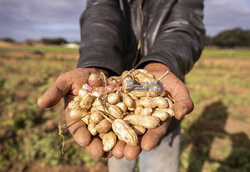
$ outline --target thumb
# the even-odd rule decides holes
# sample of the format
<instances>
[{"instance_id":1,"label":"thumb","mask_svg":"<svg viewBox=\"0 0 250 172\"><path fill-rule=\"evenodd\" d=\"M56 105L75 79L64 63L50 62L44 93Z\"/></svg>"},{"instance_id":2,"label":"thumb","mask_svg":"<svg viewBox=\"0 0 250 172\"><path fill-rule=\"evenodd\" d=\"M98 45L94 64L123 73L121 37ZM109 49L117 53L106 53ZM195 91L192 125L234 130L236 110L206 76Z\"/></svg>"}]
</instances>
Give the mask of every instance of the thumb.
<instances>
[{"instance_id":1,"label":"thumb","mask_svg":"<svg viewBox=\"0 0 250 172\"><path fill-rule=\"evenodd\" d=\"M67 81L66 78L67 78L64 73L57 78L57 79L46 91L38 100L38 102L37 102L40 107L43 108L51 107L55 105L60 101L62 97L66 95L70 89L72 84L72 80Z\"/></svg>"},{"instance_id":2,"label":"thumb","mask_svg":"<svg viewBox=\"0 0 250 172\"><path fill-rule=\"evenodd\" d=\"M175 116L176 119L181 120L185 117L184 116L191 112L193 110L194 106L192 101L191 98L187 97L186 98L178 99L177 98L176 102L174 106Z\"/></svg>"}]
</instances>

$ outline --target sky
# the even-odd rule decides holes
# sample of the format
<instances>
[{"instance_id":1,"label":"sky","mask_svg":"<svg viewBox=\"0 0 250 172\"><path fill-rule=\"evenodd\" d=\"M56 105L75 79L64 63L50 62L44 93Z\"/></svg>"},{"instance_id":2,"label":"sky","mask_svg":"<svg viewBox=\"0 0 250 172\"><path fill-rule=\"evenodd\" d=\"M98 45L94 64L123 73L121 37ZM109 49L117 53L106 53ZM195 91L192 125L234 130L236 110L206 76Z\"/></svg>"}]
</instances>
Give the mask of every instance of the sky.
<instances>
[{"instance_id":1,"label":"sky","mask_svg":"<svg viewBox=\"0 0 250 172\"><path fill-rule=\"evenodd\" d=\"M74 1L66 0L0 0L0 38L7 37L15 38L15 40L22 41L26 39L39 39L43 37L63 37L70 41L80 40L80 34L79 17L84 10L86 5L86 0L72 0ZM231 29L236 27L240 27L244 29L250 29L250 0L205 0L204 21L206 27L207 35L213 36L226 29Z\"/></svg>"}]
</instances>

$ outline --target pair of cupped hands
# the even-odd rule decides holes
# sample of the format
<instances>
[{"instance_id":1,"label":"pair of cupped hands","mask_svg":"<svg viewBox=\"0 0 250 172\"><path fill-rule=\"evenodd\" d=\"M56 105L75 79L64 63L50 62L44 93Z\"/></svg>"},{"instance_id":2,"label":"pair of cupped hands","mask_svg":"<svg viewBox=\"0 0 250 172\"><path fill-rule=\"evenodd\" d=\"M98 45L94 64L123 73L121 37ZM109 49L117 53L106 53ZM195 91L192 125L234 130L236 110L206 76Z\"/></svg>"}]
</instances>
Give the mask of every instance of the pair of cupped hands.
<instances>
[{"instance_id":1,"label":"pair of cupped hands","mask_svg":"<svg viewBox=\"0 0 250 172\"><path fill-rule=\"evenodd\" d=\"M128 145L124 142L119 140L114 147L110 152L104 152L102 147L102 141L97 137L93 137L88 130L85 123L81 120L75 124L70 127L69 130L73 137L75 141L89 153L94 159L98 159L102 157L109 158L113 156L118 159L120 159L124 157L128 160L135 160L142 150L147 152L151 150L158 145L162 137L166 134L169 124L168 120L164 122L158 127L153 129L149 129L140 139L140 144L136 146L132 146ZM65 108L66 120L67 126L77 120L70 118L69 114L70 110L68 107L68 103L73 100L74 97L77 96L79 89L81 89L83 84L86 83L88 78L91 73L98 73L102 72L108 76L108 71L98 68L78 68L71 71L65 73L59 76L56 80L48 89L38 100L38 105L42 108L46 108L51 107L57 104L63 97L65 101ZM190 97L188 89L185 84L174 75L167 66L160 63L149 63L143 68L151 73L157 78L161 77L168 69L169 73L160 80L165 90L170 94L172 98L176 101L174 106L175 116L176 119L179 120L183 119L186 114L190 113L193 109L193 103Z\"/></svg>"}]
</instances>

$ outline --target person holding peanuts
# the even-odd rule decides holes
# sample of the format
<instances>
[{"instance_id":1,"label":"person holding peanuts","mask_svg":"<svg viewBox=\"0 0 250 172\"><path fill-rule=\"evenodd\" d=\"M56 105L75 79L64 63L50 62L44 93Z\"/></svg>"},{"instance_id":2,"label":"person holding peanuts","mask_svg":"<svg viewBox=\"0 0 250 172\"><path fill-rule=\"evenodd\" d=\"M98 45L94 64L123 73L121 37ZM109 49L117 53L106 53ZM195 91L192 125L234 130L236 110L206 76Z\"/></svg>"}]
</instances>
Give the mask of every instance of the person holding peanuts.
<instances>
[{"instance_id":1,"label":"person holding peanuts","mask_svg":"<svg viewBox=\"0 0 250 172\"><path fill-rule=\"evenodd\" d=\"M76 69L62 74L38 100L39 106L44 108L54 106L63 98L65 99L65 109L67 125L77 120L70 117L70 111L69 104L78 94L83 85L87 83L88 79L91 74L103 74L108 77L115 75L121 75L125 70L138 69L144 69L161 82L164 89L175 101L173 109L175 114L171 121L165 120L157 128L148 129L144 135L140 138L137 145L130 145L119 139L111 150L104 153L102 142L100 138L91 136L91 134L83 120L78 121L69 129L73 137L78 144L86 149L95 160L104 157L109 158L108 163L109 171L129 172L134 170L137 158L139 157L139 167L142 172L153 171L159 171L174 172L179 170L180 146L180 128L179 123L185 116L193 110L194 106L189 94L188 89L184 82L185 75L190 71L194 64L199 58L204 47L205 31L203 21L203 0L157 0L153 1L147 0L88 0L86 8L80 19L81 31L80 57Z\"/></svg>"}]
</instances>

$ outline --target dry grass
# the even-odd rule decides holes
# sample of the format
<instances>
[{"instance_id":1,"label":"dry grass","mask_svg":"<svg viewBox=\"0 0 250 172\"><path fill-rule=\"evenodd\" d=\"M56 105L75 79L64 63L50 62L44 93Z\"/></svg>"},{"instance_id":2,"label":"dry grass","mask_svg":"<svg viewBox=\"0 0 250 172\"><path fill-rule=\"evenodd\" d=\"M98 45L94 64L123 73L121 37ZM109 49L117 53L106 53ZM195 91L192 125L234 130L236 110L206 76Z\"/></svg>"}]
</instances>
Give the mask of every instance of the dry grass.
<instances>
[{"instance_id":1,"label":"dry grass","mask_svg":"<svg viewBox=\"0 0 250 172\"><path fill-rule=\"evenodd\" d=\"M41 110L36 104L37 97L43 93L59 74L72 69L76 66L78 55L77 50L70 50L59 47L29 47L21 45L4 44L0 44L0 151L0 170L7 171L69 171L67 170L78 171L81 169L85 171L101 171L106 170L106 163L104 160L97 162L91 159L85 151L79 151L80 147L74 143L71 137L67 137L65 148L65 154L61 157L61 141L57 134L57 129L58 121L64 123L63 106L62 102L52 109ZM244 57L239 56L241 50L234 50L236 55L227 58L227 50L215 50L207 49L200 60L193 69L187 76L187 84L196 107L194 111L182 122L182 142L181 171L250 171L249 161L250 157L249 146L250 129L249 126L250 118L249 114L250 100L250 58L246 58L246 55L249 51L244 50Z\"/></svg>"}]
</instances>

